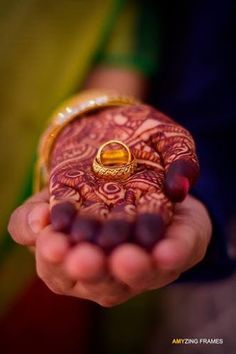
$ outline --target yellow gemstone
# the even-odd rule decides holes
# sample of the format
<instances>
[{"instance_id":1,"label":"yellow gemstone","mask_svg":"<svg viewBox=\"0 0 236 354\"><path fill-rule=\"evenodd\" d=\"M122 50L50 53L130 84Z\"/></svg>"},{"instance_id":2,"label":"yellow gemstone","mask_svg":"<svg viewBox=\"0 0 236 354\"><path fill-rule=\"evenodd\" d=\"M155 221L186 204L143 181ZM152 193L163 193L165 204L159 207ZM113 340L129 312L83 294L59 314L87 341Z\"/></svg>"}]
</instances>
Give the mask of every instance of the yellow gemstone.
<instances>
[{"instance_id":1,"label":"yellow gemstone","mask_svg":"<svg viewBox=\"0 0 236 354\"><path fill-rule=\"evenodd\" d=\"M115 150L110 150L104 151L101 155L101 161L103 165L107 166L122 165L127 163L128 161L128 153L126 150L122 149L113 149Z\"/></svg>"}]
</instances>

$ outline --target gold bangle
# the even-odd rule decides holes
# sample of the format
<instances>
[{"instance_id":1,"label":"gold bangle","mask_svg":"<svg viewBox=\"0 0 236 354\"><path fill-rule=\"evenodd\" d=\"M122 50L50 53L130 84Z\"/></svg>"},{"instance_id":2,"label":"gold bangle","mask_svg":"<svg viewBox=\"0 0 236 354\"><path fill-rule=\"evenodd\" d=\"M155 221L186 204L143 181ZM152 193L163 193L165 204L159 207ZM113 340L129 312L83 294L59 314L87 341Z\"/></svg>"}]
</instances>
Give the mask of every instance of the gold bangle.
<instances>
[{"instance_id":1,"label":"gold bangle","mask_svg":"<svg viewBox=\"0 0 236 354\"><path fill-rule=\"evenodd\" d=\"M133 105L139 103L139 101L132 97L120 94L112 90L86 90L68 100L53 114L49 121L49 126L41 136L38 148L38 157L35 168L34 185L34 191L37 192L41 190L48 182L50 167L50 157L56 139L65 126L74 120L94 110L107 107L127 105Z\"/></svg>"}]
</instances>

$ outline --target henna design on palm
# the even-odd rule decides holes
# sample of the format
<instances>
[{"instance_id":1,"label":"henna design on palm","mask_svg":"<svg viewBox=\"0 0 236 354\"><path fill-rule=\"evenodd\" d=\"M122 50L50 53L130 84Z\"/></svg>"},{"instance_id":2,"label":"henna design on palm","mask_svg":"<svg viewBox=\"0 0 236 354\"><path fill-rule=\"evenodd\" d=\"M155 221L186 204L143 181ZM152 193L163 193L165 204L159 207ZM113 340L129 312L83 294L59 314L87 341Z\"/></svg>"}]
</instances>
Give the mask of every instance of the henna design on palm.
<instances>
[{"instance_id":1,"label":"henna design on palm","mask_svg":"<svg viewBox=\"0 0 236 354\"><path fill-rule=\"evenodd\" d=\"M150 106L138 104L139 105L105 109L74 121L64 128L55 143L51 158L50 191L51 218L54 228L69 234L73 242L86 241L94 242L109 251L117 245L126 241L136 242L148 249L152 247L164 234L165 227L170 223L173 213L175 202L182 201L197 178L199 168L193 139L188 131L160 112ZM126 180L121 182L102 180L95 176L91 168L92 162L100 145L111 139L120 140L127 144L138 161L138 167L136 173Z\"/></svg>"}]
</instances>

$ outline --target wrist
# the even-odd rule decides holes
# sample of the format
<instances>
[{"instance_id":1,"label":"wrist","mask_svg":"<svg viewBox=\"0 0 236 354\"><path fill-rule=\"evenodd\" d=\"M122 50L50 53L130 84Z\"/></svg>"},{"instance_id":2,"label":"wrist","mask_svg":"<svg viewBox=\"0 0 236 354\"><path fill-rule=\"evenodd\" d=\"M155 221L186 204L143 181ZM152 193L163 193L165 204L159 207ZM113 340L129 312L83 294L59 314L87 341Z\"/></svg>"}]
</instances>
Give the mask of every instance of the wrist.
<instances>
[{"instance_id":1,"label":"wrist","mask_svg":"<svg viewBox=\"0 0 236 354\"><path fill-rule=\"evenodd\" d=\"M148 93L148 81L146 77L141 73L137 71L120 68L100 66L96 66L92 71L88 77L84 85L85 89L102 89L115 90L121 92L125 95L130 95L142 100L144 100Z\"/></svg>"}]
</instances>

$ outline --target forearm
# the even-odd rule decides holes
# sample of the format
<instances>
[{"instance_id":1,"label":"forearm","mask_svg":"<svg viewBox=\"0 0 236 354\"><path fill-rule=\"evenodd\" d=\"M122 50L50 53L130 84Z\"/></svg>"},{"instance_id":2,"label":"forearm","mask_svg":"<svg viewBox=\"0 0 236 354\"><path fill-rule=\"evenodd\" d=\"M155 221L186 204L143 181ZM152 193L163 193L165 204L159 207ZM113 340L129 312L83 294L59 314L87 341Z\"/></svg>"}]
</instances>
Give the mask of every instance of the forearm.
<instances>
[{"instance_id":1,"label":"forearm","mask_svg":"<svg viewBox=\"0 0 236 354\"><path fill-rule=\"evenodd\" d=\"M87 79L85 83L85 88L93 88L110 89L114 89L124 94L131 95L137 98L144 100L148 93L148 81L145 76L137 71L120 68L109 67L101 66L97 66L90 74Z\"/></svg>"}]
</instances>

